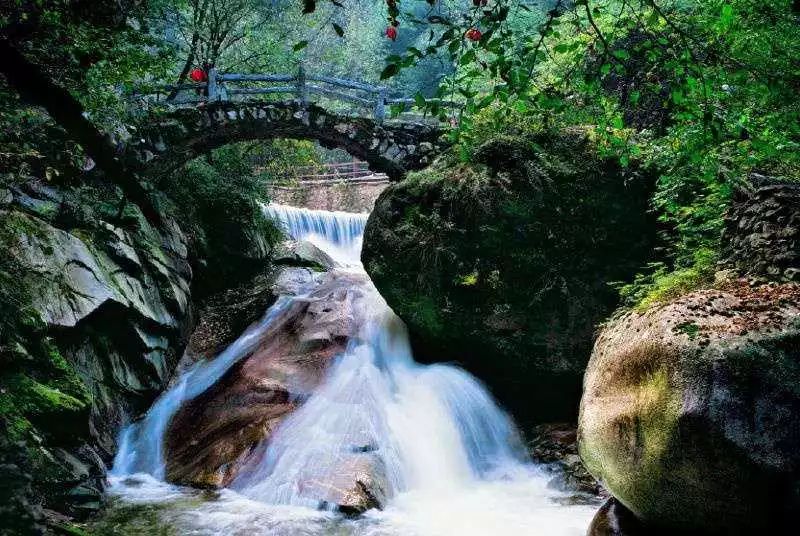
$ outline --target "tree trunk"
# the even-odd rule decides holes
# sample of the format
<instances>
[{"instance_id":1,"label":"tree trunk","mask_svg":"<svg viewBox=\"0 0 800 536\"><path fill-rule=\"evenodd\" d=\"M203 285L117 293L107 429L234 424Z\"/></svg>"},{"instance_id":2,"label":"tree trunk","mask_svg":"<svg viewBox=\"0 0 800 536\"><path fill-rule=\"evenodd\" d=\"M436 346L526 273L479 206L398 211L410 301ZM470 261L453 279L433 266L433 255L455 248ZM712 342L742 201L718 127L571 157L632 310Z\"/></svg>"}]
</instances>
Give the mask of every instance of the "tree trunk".
<instances>
[{"instance_id":1,"label":"tree trunk","mask_svg":"<svg viewBox=\"0 0 800 536\"><path fill-rule=\"evenodd\" d=\"M53 120L78 142L87 154L92 158L108 179L118 185L129 200L139 205L146 217L152 221L161 220L147 192L138 179L116 156L116 148L84 115L83 106L64 88L54 83L34 64L27 60L21 52L4 39L0 39L0 56L3 60L0 64L0 70L5 76L9 84L26 100L32 104L43 107Z\"/></svg>"}]
</instances>

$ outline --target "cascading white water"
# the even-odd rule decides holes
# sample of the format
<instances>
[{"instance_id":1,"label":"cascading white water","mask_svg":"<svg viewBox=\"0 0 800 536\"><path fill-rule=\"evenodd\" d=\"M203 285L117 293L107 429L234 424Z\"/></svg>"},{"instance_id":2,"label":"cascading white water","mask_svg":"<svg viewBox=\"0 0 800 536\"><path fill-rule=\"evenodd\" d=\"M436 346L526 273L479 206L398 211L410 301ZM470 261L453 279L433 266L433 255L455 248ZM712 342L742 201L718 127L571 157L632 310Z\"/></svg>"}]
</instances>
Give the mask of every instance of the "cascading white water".
<instances>
[{"instance_id":1,"label":"cascading white water","mask_svg":"<svg viewBox=\"0 0 800 536\"><path fill-rule=\"evenodd\" d=\"M498 469L525 460L518 436L511 421L495 404L480 383L460 369L447 365L421 366L413 361L404 327L382 299L377 299L365 316L369 319L330 372L323 386L271 436L266 455L257 470L238 479L232 487L250 497L270 503L317 505L315 501L303 495L301 483L320 480L335 472L349 452L365 450L374 453L386 469L389 497L410 489L452 489L468 485Z\"/></svg>"},{"instance_id":2,"label":"cascading white water","mask_svg":"<svg viewBox=\"0 0 800 536\"><path fill-rule=\"evenodd\" d=\"M443 364L424 366L414 362L404 326L367 280L367 287L353 307L361 321L358 333L353 333L345 353L338 357L321 386L271 434L260 463L252 470L241 474L215 504L199 507L186 528L196 534L326 534L345 520L327 517L323 523L312 514L321 503L304 492L305 483L329 481L352 453L368 453L379 462L386 478L387 509L379 513L373 511L355 521L347 521L343 534L376 535L432 535L501 533L508 534L575 535L584 532L595 507L554 503L564 494L546 489L544 477L529 463L513 421L497 406L482 384L460 368ZM112 473L118 477L141 471L164 480L163 436L169 421L182 404L212 386L230 367L253 350L275 316L295 298L283 297L252 327L213 361L199 363L184 372L141 421L125 429ZM280 222L292 239L311 240L345 266L360 268L359 252L367 216L265 205L264 213ZM284 518L270 504L304 508ZM120 495L134 501L143 494L124 487L117 490ZM154 482L145 490L161 489L171 497L176 488Z\"/></svg>"},{"instance_id":3,"label":"cascading white water","mask_svg":"<svg viewBox=\"0 0 800 536\"><path fill-rule=\"evenodd\" d=\"M368 215L335 211L314 210L274 204L264 204L262 208L266 216L280 223L287 234L294 239L307 241L312 243L343 264L356 266L360 264L360 254L364 231Z\"/></svg>"},{"instance_id":4,"label":"cascading white water","mask_svg":"<svg viewBox=\"0 0 800 536\"><path fill-rule=\"evenodd\" d=\"M118 452L115 457L111 475L124 475L136 473L146 473L160 479L165 477L165 463L163 453L164 436L170 421L183 403L196 397L214 384L236 363L251 352L258 344L265 330L279 313L289 305L291 298L282 296L269 309L259 322L253 325L223 352L210 361L199 361L181 374L174 384L155 402L141 422L132 424L124 428L120 436Z\"/></svg>"}]
</instances>

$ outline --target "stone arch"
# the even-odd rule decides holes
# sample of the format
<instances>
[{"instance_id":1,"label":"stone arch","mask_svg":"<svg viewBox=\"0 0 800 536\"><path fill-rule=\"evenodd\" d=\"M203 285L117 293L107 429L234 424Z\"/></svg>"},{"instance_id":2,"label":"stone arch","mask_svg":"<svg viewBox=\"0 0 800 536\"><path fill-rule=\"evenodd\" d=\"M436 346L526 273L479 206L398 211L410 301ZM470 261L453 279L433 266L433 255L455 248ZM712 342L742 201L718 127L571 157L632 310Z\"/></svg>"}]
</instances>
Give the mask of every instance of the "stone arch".
<instances>
[{"instance_id":1,"label":"stone arch","mask_svg":"<svg viewBox=\"0 0 800 536\"><path fill-rule=\"evenodd\" d=\"M153 122L140 125L138 139L124 148L129 164L141 170L145 175L159 177L168 175L189 161L218 147L237 142L286 138L318 141L325 148L340 148L368 163L371 170L385 173L393 180L399 180L408 171L425 167L447 146L440 128L422 123L378 123L368 118L348 117L329 112L316 105L292 101L286 102L236 103L218 103L207 107L179 109Z\"/></svg>"}]
</instances>

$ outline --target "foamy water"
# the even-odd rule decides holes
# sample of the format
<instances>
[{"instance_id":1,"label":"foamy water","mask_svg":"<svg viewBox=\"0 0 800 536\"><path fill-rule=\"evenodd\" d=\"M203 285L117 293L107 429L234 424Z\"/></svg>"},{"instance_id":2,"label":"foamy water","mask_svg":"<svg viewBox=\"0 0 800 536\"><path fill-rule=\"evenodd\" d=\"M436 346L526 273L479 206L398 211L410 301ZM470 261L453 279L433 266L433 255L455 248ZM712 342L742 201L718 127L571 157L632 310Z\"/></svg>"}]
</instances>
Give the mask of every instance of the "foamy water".
<instances>
[{"instance_id":1,"label":"foamy water","mask_svg":"<svg viewBox=\"0 0 800 536\"><path fill-rule=\"evenodd\" d=\"M460 368L445 364L423 366L414 361L405 328L368 280L348 297L360 323L343 354L333 363L322 384L305 403L281 423L262 448L264 454L253 470L235 480L230 488L211 494L163 483L163 435L172 416L184 402L203 392L266 337L273 317L296 297L283 297L255 324L216 359L191 366L153 406L144 419L122 432L120 449L114 465L111 492L118 497L117 505L158 504L163 523L181 534L213 535L234 534L296 534L409 535L432 536L501 534L562 536L584 534L597 505L575 504L569 494L548 487L548 476L529 461L515 425L478 380ZM315 239L320 247L348 268L360 267L359 256L366 216L266 205L265 214L280 221L292 239ZM387 498L384 510L371 510L354 519L323 509L318 493L308 491L307 482L329 482L350 458L367 455L379 464Z\"/></svg>"}]
</instances>

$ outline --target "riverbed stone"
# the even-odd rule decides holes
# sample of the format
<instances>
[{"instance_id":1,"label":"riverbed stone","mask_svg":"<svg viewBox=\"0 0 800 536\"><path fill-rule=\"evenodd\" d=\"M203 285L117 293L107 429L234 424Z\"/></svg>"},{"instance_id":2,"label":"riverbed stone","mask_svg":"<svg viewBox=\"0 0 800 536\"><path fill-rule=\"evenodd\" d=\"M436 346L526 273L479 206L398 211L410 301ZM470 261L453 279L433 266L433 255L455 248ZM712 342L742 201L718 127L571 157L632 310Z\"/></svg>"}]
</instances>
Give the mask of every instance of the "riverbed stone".
<instances>
[{"instance_id":1,"label":"riverbed stone","mask_svg":"<svg viewBox=\"0 0 800 536\"><path fill-rule=\"evenodd\" d=\"M168 479L173 482L203 487L221 487L254 470L263 452L261 448L284 419L317 388L335 357L344 351L350 338L357 334L360 324L359 301L376 299L375 292L365 274L332 271L321 275L306 299L294 301L277 315L259 336L260 340L255 350L236 364L205 392L184 404L172 419L166 435L165 446ZM350 491L346 499L330 501L355 510L357 502ZM336 489L355 489L353 482L346 484L339 480ZM272 289L286 288L285 281Z\"/></svg>"}]
</instances>

